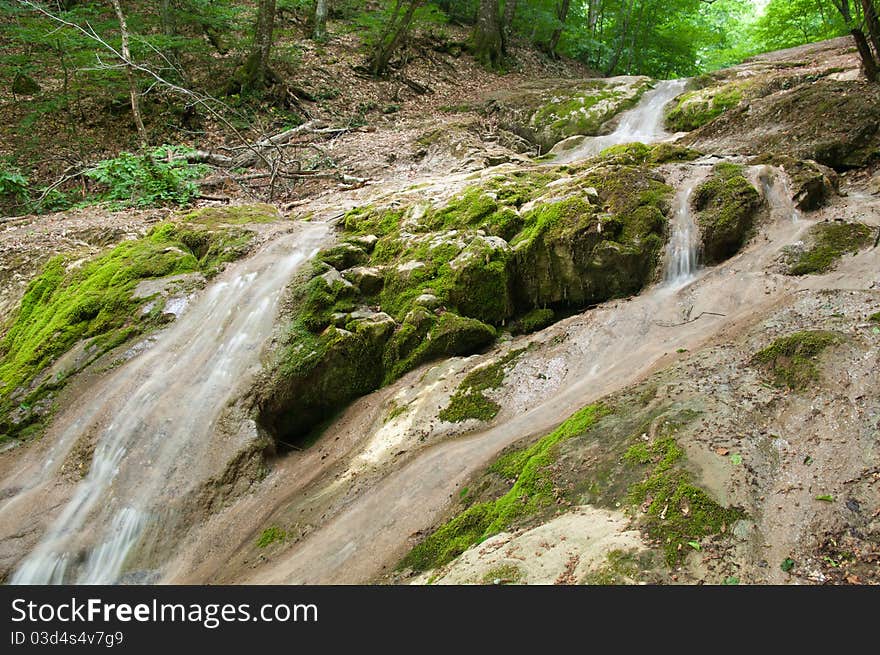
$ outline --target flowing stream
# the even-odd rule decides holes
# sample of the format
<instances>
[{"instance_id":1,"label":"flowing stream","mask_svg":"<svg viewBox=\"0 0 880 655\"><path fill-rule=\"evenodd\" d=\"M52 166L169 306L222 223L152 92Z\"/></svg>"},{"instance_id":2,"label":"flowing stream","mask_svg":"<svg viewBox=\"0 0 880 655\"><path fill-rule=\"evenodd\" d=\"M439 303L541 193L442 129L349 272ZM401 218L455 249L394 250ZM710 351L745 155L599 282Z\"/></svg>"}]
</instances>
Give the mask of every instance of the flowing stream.
<instances>
[{"instance_id":1,"label":"flowing stream","mask_svg":"<svg viewBox=\"0 0 880 655\"><path fill-rule=\"evenodd\" d=\"M330 229L324 223L299 224L293 232L276 239L249 258L232 265L195 298L189 309L150 348L134 357L100 382L90 396L58 417L55 424L64 427L36 484L22 490L0 510L0 514L27 511L28 495L53 484L51 478L81 436L95 434L96 444L89 469L37 545L13 573L12 584L101 584L118 582L125 572L134 548L146 535L161 535L171 506L223 468L230 447L242 449L255 431L243 436L239 425L225 431L220 424L223 415L260 369L260 353L273 328L279 298L293 273L316 252Z\"/></svg>"},{"instance_id":2,"label":"flowing stream","mask_svg":"<svg viewBox=\"0 0 880 655\"><path fill-rule=\"evenodd\" d=\"M635 107L621 114L618 126L611 134L589 138L570 150L562 152L551 163L556 164L586 159L597 154L610 146L633 142L654 143L673 136L664 129L664 110L667 104L683 92L687 83L686 79L660 81L652 90L645 93Z\"/></svg>"}]
</instances>

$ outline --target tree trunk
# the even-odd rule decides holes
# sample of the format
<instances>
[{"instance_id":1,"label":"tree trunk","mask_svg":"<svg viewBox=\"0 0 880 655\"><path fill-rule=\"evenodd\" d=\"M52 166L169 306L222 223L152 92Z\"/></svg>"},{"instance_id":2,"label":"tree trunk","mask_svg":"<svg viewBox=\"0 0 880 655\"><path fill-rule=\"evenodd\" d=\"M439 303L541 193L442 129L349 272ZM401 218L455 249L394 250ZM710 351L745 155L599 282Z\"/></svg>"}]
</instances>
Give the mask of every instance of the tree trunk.
<instances>
[{"instance_id":1,"label":"tree trunk","mask_svg":"<svg viewBox=\"0 0 880 655\"><path fill-rule=\"evenodd\" d=\"M139 96L129 46L129 34L126 19L119 0L110 0L115 12L119 23L121 36L121 52L124 62L129 89L132 112L141 147L145 148L148 143L147 133L143 121L140 107Z\"/></svg>"},{"instance_id":2,"label":"tree trunk","mask_svg":"<svg viewBox=\"0 0 880 655\"><path fill-rule=\"evenodd\" d=\"M416 11L426 0L408 0L406 11L402 13L403 4L405 0L397 0L392 16L388 23L386 28L379 40L377 47L369 63L369 67L372 74L377 77L384 76L387 72L392 57L402 43L408 32Z\"/></svg>"},{"instance_id":3,"label":"tree trunk","mask_svg":"<svg viewBox=\"0 0 880 655\"><path fill-rule=\"evenodd\" d=\"M518 0L505 0L504 11L502 22L502 49L505 54L507 54L509 50L509 45L512 33L512 26L516 13Z\"/></svg>"},{"instance_id":4,"label":"tree trunk","mask_svg":"<svg viewBox=\"0 0 880 655\"><path fill-rule=\"evenodd\" d=\"M327 0L316 0L315 6L313 40L318 41L323 41L327 38L326 29L326 24L328 13L328 9Z\"/></svg>"},{"instance_id":5,"label":"tree trunk","mask_svg":"<svg viewBox=\"0 0 880 655\"><path fill-rule=\"evenodd\" d=\"M274 23L276 4L276 0L259 0L258 7L258 13L254 31L254 38L251 51L245 63L241 85L243 89L257 91L262 90L267 86L270 78L269 71L269 64L273 40Z\"/></svg>"},{"instance_id":6,"label":"tree trunk","mask_svg":"<svg viewBox=\"0 0 880 655\"><path fill-rule=\"evenodd\" d=\"M591 35L595 35L599 14L599 8L600 0L589 0L588 13L588 25Z\"/></svg>"},{"instance_id":7,"label":"tree trunk","mask_svg":"<svg viewBox=\"0 0 880 655\"><path fill-rule=\"evenodd\" d=\"M172 0L162 0L161 5L161 23L163 35L168 36L173 36L175 33L174 17L171 5Z\"/></svg>"},{"instance_id":8,"label":"tree trunk","mask_svg":"<svg viewBox=\"0 0 880 655\"><path fill-rule=\"evenodd\" d=\"M475 57L483 64L494 68L500 67L503 53L503 40L499 7L499 0L480 0L475 28L473 36L473 48Z\"/></svg>"},{"instance_id":9,"label":"tree trunk","mask_svg":"<svg viewBox=\"0 0 880 655\"><path fill-rule=\"evenodd\" d=\"M571 0L560 0L556 6L556 16L559 22L552 34L547 46L547 50L550 55L555 57L559 41L563 33L570 8Z\"/></svg>"},{"instance_id":10,"label":"tree trunk","mask_svg":"<svg viewBox=\"0 0 880 655\"><path fill-rule=\"evenodd\" d=\"M877 11L872 0L861 0L864 15L870 41L873 46L875 56L880 59L880 21L878 17Z\"/></svg>"},{"instance_id":11,"label":"tree trunk","mask_svg":"<svg viewBox=\"0 0 880 655\"><path fill-rule=\"evenodd\" d=\"M854 39L861 59L863 72L869 81L874 82L878 81L878 67L868 42L863 32L859 29L853 29L851 33Z\"/></svg>"}]
</instances>

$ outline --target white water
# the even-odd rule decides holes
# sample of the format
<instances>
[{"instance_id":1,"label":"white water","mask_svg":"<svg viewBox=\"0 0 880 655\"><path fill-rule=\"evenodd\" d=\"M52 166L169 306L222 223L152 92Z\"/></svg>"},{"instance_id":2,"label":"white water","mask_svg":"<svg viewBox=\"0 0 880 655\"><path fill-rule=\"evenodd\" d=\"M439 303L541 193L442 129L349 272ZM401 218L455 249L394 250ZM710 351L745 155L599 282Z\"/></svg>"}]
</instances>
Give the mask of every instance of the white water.
<instances>
[{"instance_id":1,"label":"white water","mask_svg":"<svg viewBox=\"0 0 880 655\"><path fill-rule=\"evenodd\" d=\"M797 223L801 218L801 213L792 198L790 182L787 175L782 169L768 166L761 166L756 173L757 181L761 186L764 196L772 207L789 216L792 222Z\"/></svg>"},{"instance_id":2,"label":"white water","mask_svg":"<svg viewBox=\"0 0 880 655\"><path fill-rule=\"evenodd\" d=\"M693 280L698 267L699 243L698 231L690 205L690 200L694 189L700 181L695 178L687 180L682 188L677 192L673 205L673 219L671 225L671 234L666 246L664 279L667 284L673 287L679 287Z\"/></svg>"},{"instance_id":3,"label":"white water","mask_svg":"<svg viewBox=\"0 0 880 655\"><path fill-rule=\"evenodd\" d=\"M88 472L37 545L11 577L12 584L102 584L118 582L131 555L149 527L161 534L163 523L159 516L218 470L217 464L235 453L243 439L223 436L218 424L223 412L259 369L259 355L273 325L278 301L286 284L297 268L315 253L328 230L327 224L302 224L295 233L277 239L260 252L232 266L204 292L152 348L130 360L99 385L92 397L58 417L56 425L67 425L49 459L55 464L39 476L43 486L51 485L50 474L56 471L74 444L83 434L97 433L97 443ZM40 484L25 489L0 510L1 514L28 504L30 494L40 492Z\"/></svg>"},{"instance_id":4,"label":"white water","mask_svg":"<svg viewBox=\"0 0 880 655\"><path fill-rule=\"evenodd\" d=\"M649 144L664 140L672 136L664 127L664 109L668 103L683 92L687 83L685 79L660 81L655 88L645 93L635 107L623 113L616 129L611 134L585 139L582 143L568 151L562 153L550 163L564 163L588 158L611 146L627 143L638 142Z\"/></svg>"}]
</instances>

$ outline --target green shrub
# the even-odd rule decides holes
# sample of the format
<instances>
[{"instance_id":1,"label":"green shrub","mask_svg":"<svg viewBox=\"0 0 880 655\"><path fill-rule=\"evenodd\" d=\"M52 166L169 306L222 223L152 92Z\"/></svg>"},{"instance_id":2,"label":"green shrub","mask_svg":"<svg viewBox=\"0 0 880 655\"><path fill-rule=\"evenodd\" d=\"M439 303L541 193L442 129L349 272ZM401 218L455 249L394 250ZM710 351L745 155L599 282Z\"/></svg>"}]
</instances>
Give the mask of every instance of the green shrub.
<instances>
[{"instance_id":1,"label":"green shrub","mask_svg":"<svg viewBox=\"0 0 880 655\"><path fill-rule=\"evenodd\" d=\"M189 149L175 146L160 146L140 155L123 151L118 157L101 161L85 174L106 187L106 191L98 197L103 200L115 201L123 206L186 205L198 194L198 186L192 181L204 176L207 170L205 166L191 164L178 156L186 153Z\"/></svg>"},{"instance_id":2,"label":"green shrub","mask_svg":"<svg viewBox=\"0 0 880 655\"><path fill-rule=\"evenodd\" d=\"M0 161L0 198L7 199L22 200L26 198L28 194L28 179L16 168L6 162Z\"/></svg>"}]
</instances>

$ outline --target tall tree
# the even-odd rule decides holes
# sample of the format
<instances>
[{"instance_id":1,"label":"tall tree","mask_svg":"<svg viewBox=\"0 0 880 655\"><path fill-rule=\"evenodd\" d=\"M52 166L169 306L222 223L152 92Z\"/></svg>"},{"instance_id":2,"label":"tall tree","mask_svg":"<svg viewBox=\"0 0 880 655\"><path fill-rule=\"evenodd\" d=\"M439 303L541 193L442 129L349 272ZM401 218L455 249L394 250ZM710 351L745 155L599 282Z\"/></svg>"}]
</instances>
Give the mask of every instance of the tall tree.
<instances>
[{"instance_id":1,"label":"tall tree","mask_svg":"<svg viewBox=\"0 0 880 655\"><path fill-rule=\"evenodd\" d=\"M556 56L556 51L561 37L564 31L570 8L571 0L558 0L556 4L555 12L557 23L552 33L547 45L547 51L552 56Z\"/></svg>"},{"instance_id":2,"label":"tall tree","mask_svg":"<svg viewBox=\"0 0 880 655\"><path fill-rule=\"evenodd\" d=\"M254 36L251 51L245 63L241 80L242 89L258 91L268 87L272 79L269 63L274 39L274 27L276 8L276 0L258 0L258 11L254 29Z\"/></svg>"},{"instance_id":3,"label":"tall tree","mask_svg":"<svg viewBox=\"0 0 880 655\"><path fill-rule=\"evenodd\" d=\"M861 0L854 13L850 6L850 0L831 0L833 4L841 15L849 28L860 57L862 70L869 81L880 82L880 23L875 0ZM860 4L861 10L861 20L856 16Z\"/></svg>"},{"instance_id":4,"label":"tall tree","mask_svg":"<svg viewBox=\"0 0 880 655\"><path fill-rule=\"evenodd\" d=\"M126 18L119 0L110 0L119 22L121 41L121 53L124 64L129 91L131 108L141 147L146 147L148 140L147 133L143 121L140 106L140 98L129 46L129 33Z\"/></svg>"},{"instance_id":5,"label":"tall tree","mask_svg":"<svg viewBox=\"0 0 880 655\"><path fill-rule=\"evenodd\" d=\"M501 66L503 51L503 39L499 0L480 0L473 36L473 50L475 57L485 65L496 68Z\"/></svg>"},{"instance_id":6,"label":"tall tree","mask_svg":"<svg viewBox=\"0 0 880 655\"><path fill-rule=\"evenodd\" d=\"M862 7L869 38L874 49L875 55L880 59L880 21L874 0L861 0Z\"/></svg>"},{"instance_id":7,"label":"tall tree","mask_svg":"<svg viewBox=\"0 0 880 655\"><path fill-rule=\"evenodd\" d=\"M389 17L385 20L385 27L381 32L368 62L368 66L372 74L377 77L386 76L391 59L406 37L411 26L417 10L424 4L425 0L395 0L394 6Z\"/></svg>"},{"instance_id":8,"label":"tall tree","mask_svg":"<svg viewBox=\"0 0 880 655\"><path fill-rule=\"evenodd\" d=\"M326 23L328 15L328 4L327 0L315 0L313 40L317 41L321 41L325 40L327 36L326 29Z\"/></svg>"},{"instance_id":9,"label":"tall tree","mask_svg":"<svg viewBox=\"0 0 880 655\"><path fill-rule=\"evenodd\" d=\"M511 38L513 26L513 22L515 18L518 4L518 0L505 0L504 5L504 10L502 20L502 49L506 55L509 50L509 45Z\"/></svg>"}]
</instances>

